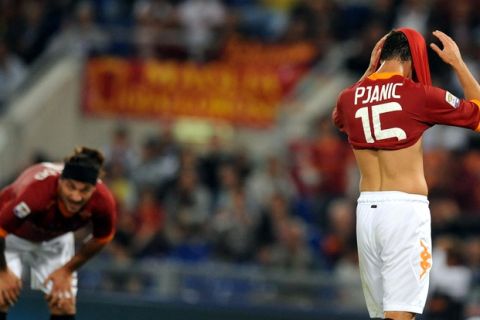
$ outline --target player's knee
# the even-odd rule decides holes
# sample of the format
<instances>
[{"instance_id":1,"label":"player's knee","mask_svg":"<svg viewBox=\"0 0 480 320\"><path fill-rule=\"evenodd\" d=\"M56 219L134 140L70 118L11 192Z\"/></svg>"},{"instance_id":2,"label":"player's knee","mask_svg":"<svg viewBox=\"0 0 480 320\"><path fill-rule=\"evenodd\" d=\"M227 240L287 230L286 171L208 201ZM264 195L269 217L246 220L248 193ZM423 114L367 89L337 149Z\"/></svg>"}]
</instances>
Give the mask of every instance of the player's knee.
<instances>
[{"instance_id":1,"label":"player's knee","mask_svg":"<svg viewBox=\"0 0 480 320\"><path fill-rule=\"evenodd\" d=\"M9 306L7 305L0 304L0 312L7 313L9 308Z\"/></svg>"},{"instance_id":2,"label":"player's knee","mask_svg":"<svg viewBox=\"0 0 480 320\"><path fill-rule=\"evenodd\" d=\"M76 305L74 300L72 299L67 299L69 300L64 300L61 304L53 305L49 305L50 313L54 315L71 315L76 313Z\"/></svg>"}]
</instances>

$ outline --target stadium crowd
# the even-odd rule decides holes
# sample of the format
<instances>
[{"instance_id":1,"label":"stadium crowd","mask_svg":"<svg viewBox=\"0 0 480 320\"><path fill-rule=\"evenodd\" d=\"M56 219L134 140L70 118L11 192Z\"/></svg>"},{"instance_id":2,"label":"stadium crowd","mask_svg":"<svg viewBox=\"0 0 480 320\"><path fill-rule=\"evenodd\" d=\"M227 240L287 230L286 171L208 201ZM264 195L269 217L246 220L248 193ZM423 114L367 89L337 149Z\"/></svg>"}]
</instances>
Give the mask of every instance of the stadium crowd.
<instances>
[{"instance_id":1,"label":"stadium crowd","mask_svg":"<svg viewBox=\"0 0 480 320\"><path fill-rule=\"evenodd\" d=\"M112 133L109 144L104 147L107 163L106 183L111 187L118 201L119 214L117 235L104 257L115 261L140 260L145 258L176 259L192 263L209 260L270 266L294 270L322 269L333 272L343 266L356 264L355 209L357 175L349 146L332 125L329 114L321 114L310 122L311 130L308 136L286 142L284 151L254 160L239 146L233 146L218 136L212 136L207 146L181 145L167 125L140 143L132 141L128 127L120 123ZM355 77L360 76L368 64L372 47L381 36L396 26L410 26L424 34L428 42L433 41L429 32L442 29L456 40L469 66L480 80L480 20L476 13L480 8L480 1L472 0L379 0L371 1L321 0L113 0L83 1L51 0L0 0L0 106L16 90L42 55L66 52L85 58L91 55L110 54L130 57L189 60L203 63L219 56L226 41L232 37L242 37L266 43L310 42L317 50L316 64L325 60L333 47L344 46L349 48L343 67ZM427 311L428 319L455 319L464 309L468 315L480 315L480 138L463 130L436 128L425 139L425 169L429 186L435 266L432 272L432 294ZM432 54L430 60L433 82L460 96L462 92L451 71Z\"/></svg>"}]
</instances>

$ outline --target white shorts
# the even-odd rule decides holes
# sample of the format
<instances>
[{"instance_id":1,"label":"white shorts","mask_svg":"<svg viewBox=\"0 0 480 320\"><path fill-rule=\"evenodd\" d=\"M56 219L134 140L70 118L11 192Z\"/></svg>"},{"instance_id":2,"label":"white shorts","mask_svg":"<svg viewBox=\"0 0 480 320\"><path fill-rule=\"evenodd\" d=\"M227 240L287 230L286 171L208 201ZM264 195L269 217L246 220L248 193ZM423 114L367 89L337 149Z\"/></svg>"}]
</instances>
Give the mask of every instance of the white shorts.
<instances>
[{"instance_id":1,"label":"white shorts","mask_svg":"<svg viewBox=\"0 0 480 320\"><path fill-rule=\"evenodd\" d=\"M44 285L45 279L54 271L67 263L73 256L75 252L74 243L74 238L73 233L69 232L51 240L37 243L29 241L11 234L6 237L5 250L5 255L8 266L20 279L25 269L29 268L31 284L31 288L39 290L49 294L51 289L51 285ZM75 272L72 277L72 294L76 295L77 291L77 276Z\"/></svg>"},{"instance_id":2,"label":"white shorts","mask_svg":"<svg viewBox=\"0 0 480 320\"><path fill-rule=\"evenodd\" d=\"M431 232L429 203L426 196L390 191L383 192L362 192L358 200L357 211L357 240L360 270L363 289L370 318L383 318L384 311L403 311L421 314L426 301L429 283L429 274L432 262L431 255Z\"/></svg>"}]
</instances>

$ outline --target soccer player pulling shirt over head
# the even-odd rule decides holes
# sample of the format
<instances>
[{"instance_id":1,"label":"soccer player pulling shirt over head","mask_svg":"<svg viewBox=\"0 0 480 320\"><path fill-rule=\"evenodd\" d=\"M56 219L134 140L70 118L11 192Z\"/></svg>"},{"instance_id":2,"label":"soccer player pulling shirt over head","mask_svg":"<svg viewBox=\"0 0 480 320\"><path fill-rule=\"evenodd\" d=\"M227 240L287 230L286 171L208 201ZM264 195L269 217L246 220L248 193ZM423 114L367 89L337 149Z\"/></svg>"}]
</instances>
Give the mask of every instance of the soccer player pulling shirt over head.
<instances>
[{"instance_id":1,"label":"soccer player pulling shirt over head","mask_svg":"<svg viewBox=\"0 0 480 320\"><path fill-rule=\"evenodd\" d=\"M425 40L417 31L405 27L391 32L379 41L373 51L370 65L366 73L357 83L340 93L333 114L333 121L338 128L347 134L361 174L360 191L357 208L357 240L362 284L370 317L400 320L415 318L415 314L421 314L427 297L431 264L431 243L430 214L427 197L428 191L423 168L422 133L436 123L478 130L480 121L480 101L459 99L447 91L431 85ZM433 33L442 42L444 49L431 45L435 52L446 62L452 65L460 80L467 98L480 98L480 90L478 84L465 66L455 43L443 33L437 31Z\"/></svg>"}]
</instances>

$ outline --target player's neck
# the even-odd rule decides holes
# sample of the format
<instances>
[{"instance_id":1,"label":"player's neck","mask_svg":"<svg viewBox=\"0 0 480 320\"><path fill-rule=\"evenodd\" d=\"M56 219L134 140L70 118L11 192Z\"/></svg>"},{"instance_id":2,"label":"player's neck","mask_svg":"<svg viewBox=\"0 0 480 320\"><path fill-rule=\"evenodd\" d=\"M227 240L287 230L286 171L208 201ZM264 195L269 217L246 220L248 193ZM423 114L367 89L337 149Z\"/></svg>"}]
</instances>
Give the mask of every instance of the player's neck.
<instances>
[{"instance_id":1,"label":"player's neck","mask_svg":"<svg viewBox=\"0 0 480 320\"><path fill-rule=\"evenodd\" d=\"M376 73L394 73L399 74L405 77L410 77L411 71L410 65L412 65L408 62L404 62L397 60L387 60L382 62L381 66L377 69Z\"/></svg>"}]
</instances>

